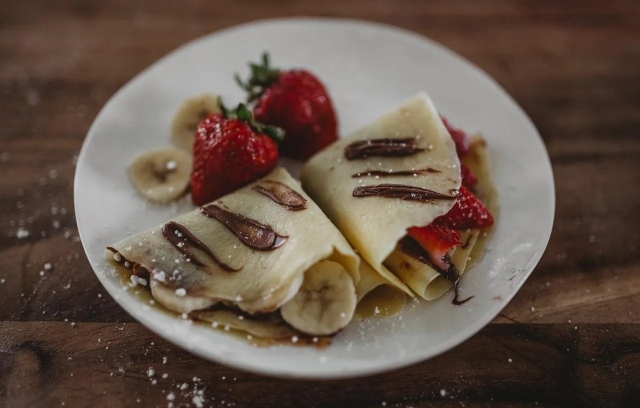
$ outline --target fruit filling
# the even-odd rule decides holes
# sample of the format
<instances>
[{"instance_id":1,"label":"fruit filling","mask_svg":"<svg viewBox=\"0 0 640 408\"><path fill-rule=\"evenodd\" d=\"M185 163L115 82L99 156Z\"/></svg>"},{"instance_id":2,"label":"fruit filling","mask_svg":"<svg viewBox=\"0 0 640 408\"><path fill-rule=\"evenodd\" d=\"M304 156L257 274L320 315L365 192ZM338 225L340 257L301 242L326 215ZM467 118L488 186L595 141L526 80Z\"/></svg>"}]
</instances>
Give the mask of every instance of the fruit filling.
<instances>
[{"instance_id":1,"label":"fruit filling","mask_svg":"<svg viewBox=\"0 0 640 408\"><path fill-rule=\"evenodd\" d=\"M450 250L457 245L461 244L460 240L461 232L434 222L426 227L412 227L407 232L408 236L414 239L425 251L428 254L430 262L442 270L448 269L448 264L446 256Z\"/></svg>"},{"instance_id":2,"label":"fruit filling","mask_svg":"<svg viewBox=\"0 0 640 408\"><path fill-rule=\"evenodd\" d=\"M464 163L461 167L462 184L458 192L455 204L448 213L435 219L431 224L421 227L412 227L407 230L407 236L414 240L424 250L429 264L447 279L452 281L457 296L457 283L460 276L451 262L451 254L456 247L466 245L459 240L463 231L488 228L493 225L494 219L491 213L474 194L472 190L478 182L476 177ZM454 141L459 158L465 156L469 150L470 138L464 131L452 127L445 118L442 118Z\"/></svg>"},{"instance_id":3,"label":"fruit filling","mask_svg":"<svg viewBox=\"0 0 640 408\"><path fill-rule=\"evenodd\" d=\"M446 270L448 267L450 251L458 245L464 245L460 240L461 232L470 229L481 229L490 227L494 222L492 214L472 192L466 186L461 186L456 202L448 213L435 219L433 223L423 227L413 227L408 230L407 234L416 241L427 252L432 263L440 269Z\"/></svg>"}]
</instances>

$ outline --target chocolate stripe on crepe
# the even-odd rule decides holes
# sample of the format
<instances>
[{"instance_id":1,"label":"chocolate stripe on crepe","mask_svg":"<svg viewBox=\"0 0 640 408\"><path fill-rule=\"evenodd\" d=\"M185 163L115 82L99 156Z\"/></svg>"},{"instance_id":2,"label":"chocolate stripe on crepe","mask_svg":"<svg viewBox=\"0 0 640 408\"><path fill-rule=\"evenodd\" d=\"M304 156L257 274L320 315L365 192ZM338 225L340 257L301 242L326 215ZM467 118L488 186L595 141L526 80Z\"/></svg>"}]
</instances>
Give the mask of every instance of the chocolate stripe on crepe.
<instances>
[{"instance_id":1,"label":"chocolate stripe on crepe","mask_svg":"<svg viewBox=\"0 0 640 408\"><path fill-rule=\"evenodd\" d=\"M257 192L266 196L276 203L292 211L298 211L306 209L306 199L298 193L282 183L269 180L264 180L259 185L255 185L251 188Z\"/></svg>"},{"instance_id":2,"label":"chocolate stripe on crepe","mask_svg":"<svg viewBox=\"0 0 640 408\"><path fill-rule=\"evenodd\" d=\"M229 272L239 271L241 268L236 269L219 260L207 246L190 232L186 227L173 221L170 221L162 226L162 232L163 235L173 246L185 256L187 261L199 266L205 266L197 257L185 247L188 245L192 246L204 252L218 265L223 269Z\"/></svg>"},{"instance_id":3,"label":"chocolate stripe on crepe","mask_svg":"<svg viewBox=\"0 0 640 408\"><path fill-rule=\"evenodd\" d=\"M113 260L117 263L125 267L126 268L131 268L134 263L127 259L114 248L110 246L106 248L113 253Z\"/></svg>"},{"instance_id":4,"label":"chocolate stripe on crepe","mask_svg":"<svg viewBox=\"0 0 640 408\"><path fill-rule=\"evenodd\" d=\"M462 249L466 249L469 245L473 237L473 235L469 235L466 240L465 242L461 247Z\"/></svg>"},{"instance_id":5,"label":"chocolate stripe on crepe","mask_svg":"<svg viewBox=\"0 0 640 408\"><path fill-rule=\"evenodd\" d=\"M455 200L458 196L457 190L450 190L451 195L442 194L428 189L413 186L394 184L379 184L381 185L362 186L356 187L353 192L353 197L367 197L378 196L386 198L394 198L403 200L416 201L427 203L431 202L433 200Z\"/></svg>"},{"instance_id":6,"label":"chocolate stripe on crepe","mask_svg":"<svg viewBox=\"0 0 640 408\"><path fill-rule=\"evenodd\" d=\"M424 168L426 169L406 170L400 170L396 171L392 170L367 170L363 172L356 173L351 176L352 178L373 177L371 176L380 177L405 176L416 176L421 174L434 173L441 173L440 171L432 168Z\"/></svg>"},{"instance_id":7,"label":"chocolate stripe on crepe","mask_svg":"<svg viewBox=\"0 0 640 408\"><path fill-rule=\"evenodd\" d=\"M270 251L280 247L285 243L288 237L280 235L274 231L271 227L260 223L254 220L241 215L230 212L221 208L214 204L210 204L204 207L199 210L206 216L217 220L222 223L245 245L252 249L262 251Z\"/></svg>"},{"instance_id":8,"label":"chocolate stripe on crepe","mask_svg":"<svg viewBox=\"0 0 640 408\"><path fill-rule=\"evenodd\" d=\"M372 156L385 157L403 157L412 155L416 153L426 150L417 146L415 138L400 138L398 139L386 138L380 139L372 139L355 141L345 147L345 157L349 160L365 159Z\"/></svg>"},{"instance_id":9,"label":"chocolate stripe on crepe","mask_svg":"<svg viewBox=\"0 0 640 408\"><path fill-rule=\"evenodd\" d=\"M430 266L453 284L454 291L455 295L452 301L453 305L462 305L474 297L473 295L463 300L458 300L459 296L459 289L460 275L456 267L452 264L448 254L443 257L443 259L448 266L446 270L440 268L432 262L428 254L416 241L409 237L404 237L400 242L400 246L403 252L423 263Z\"/></svg>"}]
</instances>

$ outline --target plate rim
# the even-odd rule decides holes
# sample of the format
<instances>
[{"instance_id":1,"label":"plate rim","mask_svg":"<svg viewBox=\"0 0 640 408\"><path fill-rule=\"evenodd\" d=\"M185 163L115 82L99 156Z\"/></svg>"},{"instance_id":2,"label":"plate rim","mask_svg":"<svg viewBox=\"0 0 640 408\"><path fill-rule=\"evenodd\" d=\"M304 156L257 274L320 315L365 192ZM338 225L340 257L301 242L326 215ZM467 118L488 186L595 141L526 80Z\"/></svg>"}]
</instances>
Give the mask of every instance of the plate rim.
<instances>
[{"instance_id":1,"label":"plate rim","mask_svg":"<svg viewBox=\"0 0 640 408\"><path fill-rule=\"evenodd\" d=\"M175 48L156 60L123 84L102 107L88 130L79 153L74 178L74 210L78 232L85 255L89 258L89 245L83 235L78 216L78 200L80 164L84 162L91 140L95 137L97 125L120 94L126 90L129 86L155 67L184 49L208 40L213 37L259 25L275 25L286 23L336 24L365 27L427 43L432 47L465 65L476 75L489 82L508 100L535 133L537 142L540 146L545 158L544 168L548 175L550 194L545 202L551 209L548 225L540 240L540 248L531 259L525 268L526 272L524 277L499 307L496 316L513 299L529 277L540 260L549 243L555 219L556 204L555 183L550 157L545 144L535 124L513 97L491 76L468 59L443 45L417 32L389 24L361 19L336 17L287 17L281 18L258 19L227 27L197 37ZM480 322L468 326L456 336L456 340L443 342L441 346L433 348L426 354L416 353L404 358L400 358L375 367L363 367L341 371L325 371L303 372L288 369L272 368L249 364L221 353L214 356L207 352L207 347L200 347L197 343L187 344L177 335L160 326L154 319L141 318L125 307L121 297L114 293L115 289L104 283L104 279L89 259L89 264L103 287L123 310L141 325L180 348L209 361L255 374L290 379L327 380L371 376L414 365L431 359L462 344L489 324Z\"/></svg>"}]
</instances>

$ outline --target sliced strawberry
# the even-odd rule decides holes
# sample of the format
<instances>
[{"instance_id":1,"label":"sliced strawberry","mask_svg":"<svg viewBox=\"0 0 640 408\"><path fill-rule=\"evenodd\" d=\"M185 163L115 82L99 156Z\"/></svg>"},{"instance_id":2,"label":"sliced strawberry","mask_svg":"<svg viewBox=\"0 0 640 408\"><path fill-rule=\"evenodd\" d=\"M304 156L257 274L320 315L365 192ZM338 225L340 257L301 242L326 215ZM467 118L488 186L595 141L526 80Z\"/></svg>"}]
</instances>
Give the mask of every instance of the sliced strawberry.
<instances>
[{"instance_id":1,"label":"sliced strawberry","mask_svg":"<svg viewBox=\"0 0 640 408\"><path fill-rule=\"evenodd\" d=\"M460 129L453 127L448 121L445 117L441 116L442 121L450 134L455 144L457 153L460 158L464 157L470 148L470 144L471 140L467 133Z\"/></svg>"},{"instance_id":2,"label":"sliced strawberry","mask_svg":"<svg viewBox=\"0 0 640 408\"><path fill-rule=\"evenodd\" d=\"M462 164L461 166L462 184L464 186L470 189L471 189L476 185L478 181L476 177L466 165Z\"/></svg>"},{"instance_id":3,"label":"sliced strawberry","mask_svg":"<svg viewBox=\"0 0 640 408\"><path fill-rule=\"evenodd\" d=\"M444 258L448 251L455 246L461 244L459 240L462 232L451 229L438 223L433 223L425 227L413 227L408 229L407 234L412 238L419 243L422 248L428 253L431 261L438 267L445 270L448 268L448 264Z\"/></svg>"},{"instance_id":4,"label":"sliced strawberry","mask_svg":"<svg viewBox=\"0 0 640 408\"><path fill-rule=\"evenodd\" d=\"M437 218L434 222L453 229L459 230L479 228L485 228L490 226L495 222L490 212L466 187L462 186L459 191L459 195L455 204L451 210L445 215Z\"/></svg>"}]
</instances>

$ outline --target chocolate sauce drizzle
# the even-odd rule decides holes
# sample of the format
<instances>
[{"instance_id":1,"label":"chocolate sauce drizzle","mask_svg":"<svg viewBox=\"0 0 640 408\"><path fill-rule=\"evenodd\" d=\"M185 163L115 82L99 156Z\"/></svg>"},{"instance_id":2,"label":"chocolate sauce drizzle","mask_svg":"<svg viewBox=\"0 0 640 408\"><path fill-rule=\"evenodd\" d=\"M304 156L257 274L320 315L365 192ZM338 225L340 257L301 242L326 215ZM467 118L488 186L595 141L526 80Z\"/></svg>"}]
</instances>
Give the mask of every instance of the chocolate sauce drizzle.
<instances>
[{"instance_id":1,"label":"chocolate sauce drizzle","mask_svg":"<svg viewBox=\"0 0 640 408\"><path fill-rule=\"evenodd\" d=\"M445 278L453 284L454 292L455 295L452 301L453 305L462 305L474 297L473 295L463 300L459 300L459 289L460 275L447 253L442 259L448 266L446 270L444 270L431 261L429 254L413 239L409 237L404 237L400 242L400 247L404 253L433 268Z\"/></svg>"},{"instance_id":2,"label":"chocolate sauce drizzle","mask_svg":"<svg viewBox=\"0 0 640 408\"><path fill-rule=\"evenodd\" d=\"M110 251L114 254L114 255L113 261L119 264L124 266L126 264L124 263L128 263L133 266L133 262L130 261L123 256L119 251L114 248L110 246L105 248ZM119 260L114 256L117 254L119 254Z\"/></svg>"},{"instance_id":3,"label":"chocolate sauce drizzle","mask_svg":"<svg viewBox=\"0 0 640 408\"><path fill-rule=\"evenodd\" d=\"M455 200L458 196L457 190L450 190L452 195L443 194L424 188L412 186L396 184L379 184L381 185L360 186L355 188L353 192L353 197L365 197L378 196L388 198L393 198L412 201L418 201L428 203L434 200Z\"/></svg>"},{"instance_id":4,"label":"chocolate sauce drizzle","mask_svg":"<svg viewBox=\"0 0 640 408\"><path fill-rule=\"evenodd\" d=\"M403 157L412 155L425 150L424 148L419 148L416 143L416 138L398 138L397 139L389 138L361 140L353 142L345 147L345 155L347 160L365 159L372 156L387 157Z\"/></svg>"},{"instance_id":5,"label":"chocolate sauce drizzle","mask_svg":"<svg viewBox=\"0 0 640 408\"><path fill-rule=\"evenodd\" d=\"M367 170L363 172L356 173L351 176L352 178L373 177L371 176L380 177L405 176L416 176L421 174L434 173L440 173L441 171L431 168L423 168L425 169L407 170L400 170L396 171L392 170Z\"/></svg>"},{"instance_id":6,"label":"chocolate sauce drizzle","mask_svg":"<svg viewBox=\"0 0 640 408\"><path fill-rule=\"evenodd\" d=\"M472 237L473 239L473 234L472 234L468 236L465 242L461 247L462 249L466 249L469 245L470 244Z\"/></svg>"},{"instance_id":7,"label":"chocolate sauce drizzle","mask_svg":"<svg viewBox=\"0 0 640 408\"><path fill-rule=\"evenodd\" d=\"M106 248L114 254L113 261L131 270L133 274L139 277L143 278L148 279L151 273L144 267L140 263L131 261L127 259L113 247L110 246ZM119 260L115 258L117 253Z\"/></svg>"},{"instance_id":8,"label":"chocolate sauce drizzle","mask_svg":"<svg viewBox=\"0 0 640 408\"><path fill-rule=\"evenodd\" d=\"M198 260L196 256L185 247L189 245L204 252L219 266L226 271L233 272L240 270L240 268L236 269L219 260L207 246L190 232L186 227L173 221L170 221L162 226L162 234L175 248L185 256L187 261L199 266L204 266L205 264Z\"/></svg>"},{"instance_id":9,"label":"chocolate sauce drizzle","mask_svg":"<svg viewBox=\"0 0 640 408\"><path fill-rule=\"evenodd\" d=\"M277 234L270 226L262 224L257 221L235 213L230 212L221 208L214 204L210 204L200 209L203 214L208 217L213 218L224 224L242 243L252 249L260 251L270 251L278 248L284 244L289 237Z\"/></svg>"},{"instance_id":10,"label":"chocolate sauce drizzle","mask_svg":"<svg viewBox=\"0 0 640 408\"><path fill-rule=\"evenodd\" d=\"M291 211L298 211L306 209L306 199L297 192L286 185L277 181L265 180L258 185L254 185L252 189L257 192L266 196L276 203Z\"/></svg>"}]
</instances>

